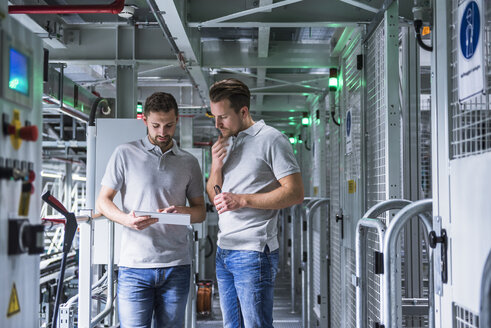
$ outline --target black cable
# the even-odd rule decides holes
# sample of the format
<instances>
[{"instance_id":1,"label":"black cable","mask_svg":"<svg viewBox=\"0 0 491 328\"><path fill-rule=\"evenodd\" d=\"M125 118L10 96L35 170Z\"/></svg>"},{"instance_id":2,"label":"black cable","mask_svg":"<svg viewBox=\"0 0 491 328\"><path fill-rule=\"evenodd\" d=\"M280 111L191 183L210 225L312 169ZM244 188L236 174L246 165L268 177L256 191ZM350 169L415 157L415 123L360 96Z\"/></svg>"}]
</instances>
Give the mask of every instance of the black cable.
<instances>
[{"instance_id":1,"label":"black cable","mask_svg":"<svg viewBox=\"0 0 491 328\"><path fill-rule=\"evenodd\" d=\"M107 100L103 98L99 97L92 103L91 110L89 116L88 126L95 126L95 119L97 111L97 109L100 103L103 102L103 105L108 106Z\"/></svg>"},{"instance_id":2,"label":"black cable","mask_svg":"<svg viewBox=\"0 0 491 328\"><path fill-rule=\"evenodd\" d=\"M421 48L422 48L427 51L431 52L433 51L433 47L425 44L422 39L421 33L421 29L423 24L422 20L415 20L414 23L414 25L416 36L417 41Z\"/></svg>"},{"instance_id":3,"label":"black cable","mask_svg":"<svg viewBox=\"0 0 491 328\"><path fill-rule=\"evenodd\" d=\"M335 110L332 110L331 112L331 116L334 124L338 126L340 126L340 122L339 124L335 117Z\"/></svg>"},{"instance_id":4,"label":"black cable","mask_svg":"<svg viewBox=\"0 0 491 328\"><path fill-rule=\"evenodd\" d=\"M65 272L65 267L66 267L65 263L67 258L67 253L64 252L63 255L60 268L60 272L57 284L57 289L52 320L52 327L55 328L57 327L57 322L58 312L61 294L63 289L63 284Z\"/></svg>"}]
</instances>

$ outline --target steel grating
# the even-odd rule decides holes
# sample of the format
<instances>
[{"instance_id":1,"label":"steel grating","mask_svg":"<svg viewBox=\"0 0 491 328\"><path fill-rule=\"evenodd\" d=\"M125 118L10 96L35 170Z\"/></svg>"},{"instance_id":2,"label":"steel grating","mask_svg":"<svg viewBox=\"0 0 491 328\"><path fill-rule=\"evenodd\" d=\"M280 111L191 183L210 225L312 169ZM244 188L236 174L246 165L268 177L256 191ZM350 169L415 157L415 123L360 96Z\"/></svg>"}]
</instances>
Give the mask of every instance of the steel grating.
<instances>
[{"instance_id":1,"label":"steel grating","mask_svg":"<svg viewBox=\"0 0 491 328\"><path fill-rule=\"evenodd\" d=\"M480 94L471 98L463 103L459 103L458 98L458 52L460 47L458 45L458 32L456 28L458 20L458 0L452 0L452 20L454 23L454 27L451 31L452 46L451 59L451 98L450 109L452 114L450 127L451 149L451 159L466 157L491 151L491 106L489 94L491 90L491 6L485 6L486 13L484 13L486 25L484 29L483 39L484 45L485 81L486 95Z\"/></svg>"},{"instance_id":2,"label":"steel grating","mask_svg":"<svg viewBox=\"0 0 491 328\"><path fill-rule=\"evenodd\" d=\"M456 328L479 328L479 317L478 315L463 307L458 305L459 304L454 303L453 306L453 312L454 318L453 316L454 322L453 327Z\"/></svg>"}]
</instances>

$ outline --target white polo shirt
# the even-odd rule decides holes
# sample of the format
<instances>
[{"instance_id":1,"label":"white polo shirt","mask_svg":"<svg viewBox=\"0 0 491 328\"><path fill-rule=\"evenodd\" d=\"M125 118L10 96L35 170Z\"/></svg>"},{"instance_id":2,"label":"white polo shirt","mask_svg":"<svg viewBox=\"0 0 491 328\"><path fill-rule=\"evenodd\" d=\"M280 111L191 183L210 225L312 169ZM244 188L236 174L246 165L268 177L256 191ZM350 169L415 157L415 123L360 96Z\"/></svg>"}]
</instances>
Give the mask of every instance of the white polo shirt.
<instances>
[{"instance_id":1,"label":"white polo shirt","mask_svg":"<svg viewBox=\"0 0 491 328\"><path fill-rule=\"evenodd\" d=\"M120 192L122 197L122 210L128 214L131 210L152 211L168 207L172 205L181 206L186 206L186 198L190 199L203 196L203 187L202 174L197 159L189 153L179 149L174 140L172 148L163 154L160 148L150 143L148 136L143 139L121 145L116 148L109 161L101 184ZM119 265L134 268L148 268L167 267L192 263L189 251L188 226L178 225L169 225L157 223L143 230L139 231L124 226L121 241L121 253Z\"/></svg>"},{"instance_id":2,"label":"white polo shirt","mask_svg":"<svg viewBox=\"0 0 491 328\"><path fill-rule=\"evenodd\" d=\"M262 120L257 122L247 129L229 138L229 150L222 170L223 174L223 182L222 191L240 194L253 194L270 192L280 186L278 180L294 173L299 173L300 169L294 156L291 144L286 136L277 130L267 125ZM271 252L279 247L277 237L277 224L278 210L266 210L250 208L242 208L234 211L229 211L219 215L219 223L218 244L220 248L232 250L250 250L262 252L267 244Z\"/></svg>"}]
</instances>

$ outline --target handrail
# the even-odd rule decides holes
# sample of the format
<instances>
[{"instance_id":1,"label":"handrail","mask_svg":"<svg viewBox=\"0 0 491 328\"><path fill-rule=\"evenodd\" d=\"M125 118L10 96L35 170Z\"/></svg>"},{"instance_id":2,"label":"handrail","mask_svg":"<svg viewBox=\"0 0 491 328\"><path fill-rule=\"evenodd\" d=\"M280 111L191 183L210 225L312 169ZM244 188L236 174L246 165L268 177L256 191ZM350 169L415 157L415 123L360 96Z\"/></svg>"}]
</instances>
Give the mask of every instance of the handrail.
<instances>
[{"instance_id":1,"label":"handrail","mask_svg":"<svg viewBox=\"0 0 491 328\"><path fill-rule=\"evenodd\" d=\"M432 231L432 226L427 217L421 214L432 210L432 198L416 201L400 210L391 222L386 233L386 238L384 242L384 275L383 279L384 291L384 298L383 303L385 327L389 328L396 327L396 323L392 323L397 317L397 310L395 304L398 286L396 286L397 256L397 241L399 234L407 221L417 215L422 220L427 231ZM433 305L430 295L429 306L429 312L433 312ZM432 271L432 261L430 258L430 280L433 279ZM433 316L430 313L430 327L432 324L431 320ZM431 248L430 252L432 257L433 250ZM428 294L432 295L432 289Z\"/></svg>"},{"instance_id":2,"label":"handrail","mask_svg":"<svg viewBox=\"0 0 491 328\"><path fill-rule=\"evenodd\" d=\"M378 203L373 206L364 214L363 218L375 218L379 216L383 213L387 211L392 210L401 209L408 205L412 203L411 201L404 199L390 199Z\"/></svg>"},{"instance_id":3,"label":"handrail","mask_svg":"<svg viewBox=\"0 0 491 328\"><path fill-rule=\"evenodd\" d=\"M310 202L308 205L312 204L310 208L307 206L307 238L306 242L307 246L307 270L306 274L307 294L307 326L303 327L310 327L312 309L311 305L312 289L312 270L311 266L312 254L313 248L311 235L312 233L312 222L314 215L315 211L325 204L329 205L330 199L328 198L322 198L315 200L315 202Z\"/></svg>"},{"instance_id":4,"label":"handrail","mask_svg":"<svg viewBox=\"0 0 491 328\"><path fill-rule=\"evenodd\" d=\"M385 212L392 210L399 210L412 203L411 201L403 199L389 199L376 204L366 211L362 218L358 223L356 229L356 273L358 281L356 292L356 326L359 328L364 328L364 321L366 317L366 307L365 282L362 280L365 269L365 261L363 261L365 250L361 246L361 227L374 228L378 230L379 242L379 251L382 253L385 234L386 225L379 220L377 222L375 219ZM379 295L383 300L383 292ZM380 312L383 313L383 307Z\"/></svg>"}]
</instances>

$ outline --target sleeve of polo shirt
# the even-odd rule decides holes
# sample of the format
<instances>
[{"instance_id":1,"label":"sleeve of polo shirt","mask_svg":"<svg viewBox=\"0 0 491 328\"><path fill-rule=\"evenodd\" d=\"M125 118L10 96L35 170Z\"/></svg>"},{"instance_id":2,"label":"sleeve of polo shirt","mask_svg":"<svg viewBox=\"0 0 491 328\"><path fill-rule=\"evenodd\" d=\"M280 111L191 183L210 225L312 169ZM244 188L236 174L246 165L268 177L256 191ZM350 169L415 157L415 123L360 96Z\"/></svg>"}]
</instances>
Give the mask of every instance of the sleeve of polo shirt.
<instances>
[{"instance_id":1,"label":"sleeve of polo shirt","mask_svg":"<svg viewBox=\"0 0 491 328\"><path fill-rule=\"evenodd\" d=\"M107 164L105 173L101 181L101 185L103 185L112 189L118 191L120 190L123 184L124 178L124 166L123 157L121 153L121 147L117 147L111 156Z\"/></svg>"},{"instance_id":2,"label":"sleeve of polo shirt","mask_svg":"<svg viewBox=\"0 0 491 328\"><path fill-rule=\"evenodd\" d=\"M271 146L271 151L272 169L275 176L277 180L278 180L292 174L301 172L294 155L291 144L285 135L282 134L275 138Z\"/></svg>"},{"instance_id":3,"label":"sleeve of polo shirt","mask_svg":"<svg viewBox=\"0 0 491 328\"><path fill-rule=\"evenodd\" d=\"M191 161L191 177L188 184L186 192L186 198L190 199L198 197L203 197L204 193L203 182L203 178L201 170L198 161L193 157Z\"/></svg>"}]
</instances>

